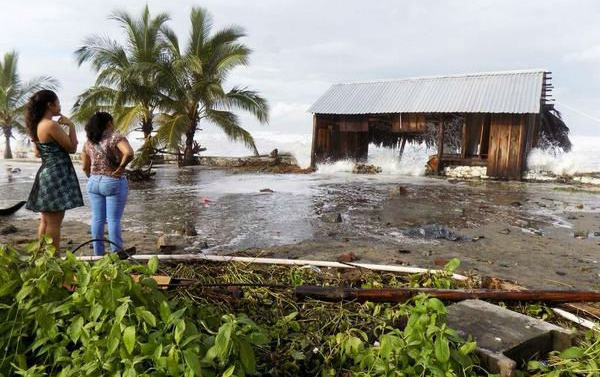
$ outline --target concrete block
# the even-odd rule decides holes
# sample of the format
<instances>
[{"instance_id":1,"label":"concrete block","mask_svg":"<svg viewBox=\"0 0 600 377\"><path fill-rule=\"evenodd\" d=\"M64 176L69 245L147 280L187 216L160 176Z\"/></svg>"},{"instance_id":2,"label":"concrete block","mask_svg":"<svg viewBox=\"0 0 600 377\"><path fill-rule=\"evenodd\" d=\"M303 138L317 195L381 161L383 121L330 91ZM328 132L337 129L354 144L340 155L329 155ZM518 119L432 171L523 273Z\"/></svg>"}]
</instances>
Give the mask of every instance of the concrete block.
<instances>
[{"instance_id":1,"label":"concrete block","mask_svg":"<svg viewBox=\"0 0 600 377\"><path fill-rule=\"evenodd\" d=\"M527 361L534 357L541 357L554 350L560 351L573 345L574 333L570 331L554 325L501 307L481 300L466 300L448 307L448 326L454 329L463 337L471 335L477 343L477 352L483 367L492 373L497 373L504 377L514 377L516 369L526 365Z\"/></svg>"}]
</instances>

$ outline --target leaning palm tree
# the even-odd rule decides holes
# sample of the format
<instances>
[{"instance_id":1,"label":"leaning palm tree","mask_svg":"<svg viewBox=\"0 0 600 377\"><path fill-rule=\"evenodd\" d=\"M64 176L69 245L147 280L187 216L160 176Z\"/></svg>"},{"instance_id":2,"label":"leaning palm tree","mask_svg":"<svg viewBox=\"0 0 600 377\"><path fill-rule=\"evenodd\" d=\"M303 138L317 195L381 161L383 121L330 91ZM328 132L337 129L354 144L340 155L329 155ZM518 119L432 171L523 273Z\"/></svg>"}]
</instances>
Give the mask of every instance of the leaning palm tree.
<instances>
[{"instance_id":1,"label":"leaning palm tree","mask_svg":"<svg viewBox=\"0 0 600 377\"><path fill-rule=\"evenodd\" d=\"M18 71L18 54L14 51L5 54L2 61L0 61L0 128L5 138L4 159L12 159L12 153L10 143L16 132L25 133L23 122L24 114L24 107L30 96L37 91L43 89L55 89L58 85L56 80L48 76L38 77L26 82L21 81Z\"/></svg>"},{"instance_id":2,"label":"leaning palm tree","mask_svg":"<svg viewBox=\"0 0 600 377\"><path fill-rule=\"evenodd\" d=\"M258 154L254 140L250 134L242 128L238 117L232 110L244 110L255 116L262 123L268 122L268 104L257 92L245 88L235 87L228 91L224 87L229 74L234 68L247 65L251 51L238 40L246 35L240 27L225 28L212 34L212 20L210 15L204 8L194 7L191 12L191 34L184 51L180 49L177 37L173 34L166 35L169 41L170 63L164 67L162 76L169 96L161 102L162 113L157 120L160 126L157 131L156 140L179 156L184 166L194 164L196 155L201 149L199 144L193 140L202 120L219 126L231 140L242 142Z\"/></svg>"},{"instance_id":3,"label":"leaning palm tree","mask_svg":"<svg viewBox=\"0 0 600 377\"><path fill-rule=\"evenodd\" d=\"M95 84L79 96L74 107L75 119L82 122L98 110L111 111L114 115L116 124L123 133L135 129L143 132L145 140L151 136L153 129L153 116L161 100L158 67L165 58L166 40L165 35L172 35L172 31L165 25L170 16L164 12L152 18L147 5L137 19L124 12L115 12L109 18L117 21L125 32L127 41L124 45L112 39L98 35L91 36L84 40L84 46L78 49L75 53L79 65L89 61L98 74Z\"/></svg>"}]
</instances>

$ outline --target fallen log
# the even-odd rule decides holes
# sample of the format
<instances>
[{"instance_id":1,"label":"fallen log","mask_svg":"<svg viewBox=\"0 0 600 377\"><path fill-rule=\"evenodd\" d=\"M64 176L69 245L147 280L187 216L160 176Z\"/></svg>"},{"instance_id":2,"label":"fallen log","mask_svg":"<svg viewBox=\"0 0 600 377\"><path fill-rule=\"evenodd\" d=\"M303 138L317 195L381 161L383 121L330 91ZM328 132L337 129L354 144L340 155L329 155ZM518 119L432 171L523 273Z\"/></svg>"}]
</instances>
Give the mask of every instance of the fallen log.
<instances>
[{"instance_id":1,"label":"fallen log","mask_svg":"<svg viewBox=\"0 0 600 377\"><path fill-rule=\"evenodd\" d=\"M589 304L583 303L562 303L558 305L562 308L570 310L573 314L577 314L584 313L592 318L596 320L600 320L600 308ZM484 278L483 283L483 288L490 288L504 290L515 290L519 291L523 290L527 290L527 288L517 284L500 279L496 278ZM560 315L566 318L565 316L559 313L556 313ZM578 320L574 322L579 323ZM567 318L568 319L573 319L571 318Z\"/></svg>"},{"instance_id":2,"label":"fallen log","mask_svg":"<svg viewBox=\"0 0 600 377\"><path fill-rule=\"evenodd\" d=\"M295 289L296 298L312 298L327 301L353 301L351 300L378 302L404 302L419 294L425 294L445 301L460 301L468 299L481 299L497 301L517 301L562 303L573 302L600 302L600 292L596 291L537 290L525 290L521 291L509 290L467 289L401 288L363 289L354 288L308 286L300 286Z\"/></svg>"}]
</instances>

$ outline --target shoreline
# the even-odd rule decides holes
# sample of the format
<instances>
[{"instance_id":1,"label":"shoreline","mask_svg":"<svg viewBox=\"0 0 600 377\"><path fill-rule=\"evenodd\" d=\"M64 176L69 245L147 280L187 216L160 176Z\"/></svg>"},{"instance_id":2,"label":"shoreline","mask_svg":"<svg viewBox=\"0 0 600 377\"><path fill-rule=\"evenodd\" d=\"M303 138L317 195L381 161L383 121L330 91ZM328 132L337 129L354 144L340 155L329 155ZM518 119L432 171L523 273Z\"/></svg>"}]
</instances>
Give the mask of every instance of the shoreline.
<instances>
[{"instance_id":1,"label":"shoreline","mask_svg":"<svg viewBox=\"0 0 600 377\"><path fill-rule=\"evenodd\" d=\"M239 255L335 261L342 254L354 253L362 262L419 266L437 269L455 256L463 262L460 271L503 278L531 288L565 288L570 286L600 289L600 207L596 190L584 189L579 185L461 180L342 174L338 175L284 176L274 175L236 174L230 169L212 169L204 167L181 169L171 166L160 168L154 182L132 185L123 225L125 247L135 246L139 254L156 253L160 233L173 233L189 222L200 235L193 237L176 236L175 253L207 252L222 255ZM14 217L0 217L0 230L7 225L16 226L17 233L0 236L0 243L24 245L35 240L38 221L31 213L20 212ZM62 245L71 249L90 239L88 224L89 206L68 213L64 224ZM5 196L2 204L7 207L29 189L33 166L22 165L23 173L17 174L0 187ZM441 237L420 237L429 224ZM91 255L91 248L80 249L81 255ZM449 240L454 233L461 239Z\"/></svg>"},{"instance_id":2,"label":"shoreline","mask_svg":"<svg viewBox=\"0 0 600 377\"><path fill-rule=\"evenodd\" d=\"M367 240L342 238L338 235L320 236L294 244L256 248L219 250L215 252L207 250L209 254L292 259L307 259L327 261L337 261L340 255L353 253L361 263L385 264L439 269L452 258L461 259L461 266L457 272L466 275L473 274L505 279L530 288L548 288L563 289L576 287L580 289L600 289L600 239L575 239L568 230L557 229L543 237L523 232L510 236L502 234L504 224L486 224L485 228L459 229L462 235L480 239L476 241L455 242L444 240L433 243L409 243L401 247L383 243L377 244ZM0 243L21 247L35 241L38 220L15 220L9 223L17 228L17 232L0 237ZM123 230L123 237L126 247L136 246L137 254L162 254L157 249L158 234ZM71 250L90 239L89 225L76 221L66 221L63 225L61 248ZM203 253L203 236L193 237L174 235L176 249L172 254ZM598 224L600 215L594 214L578 214L578 223L582 225ZM90 244L77 251L77 255L93 255ZM9 222L0 218L0 229Z\"/></svg>"},{"instance_id":3,"label":"shoreline","mask_svg":"<svg viewBox=\"0 0 600 377\"><path fill-rule=\"evenodd\" d=\"M294 156L288 153L277 155L243 156L239 157L231 156L199 156L199 164L179 168L221 169L244 173L287 174L309 174L317 172L319 168L304 167L299 166ZM600 172L590 172L567 174L557 174L547 171L537 171L529 170L524 173L522 180L514 182L535 183L554 183L572 185L583 187L600 187ZM441 178L451 181L476 182L502 182L506 180L492 178L480 175L456 174L454 170L450 169L441 176L432 175L425 173L423 177ZM15 158L0 160L6 165L10 166L12 161L16 164L33 164L42 162L39 158ZM164 159L160 158L153 164L154 168L163 167L177 166L177 162L172 159ZM360 175L387 175L390 173L367 173L345 172L338 173L350 173ZM73 164L79 165L81 160L72 157ZM377 167L377 165L365 165L370 166ZM596 193L593 189L590 193Z\"/></svg>"}]
</instances>

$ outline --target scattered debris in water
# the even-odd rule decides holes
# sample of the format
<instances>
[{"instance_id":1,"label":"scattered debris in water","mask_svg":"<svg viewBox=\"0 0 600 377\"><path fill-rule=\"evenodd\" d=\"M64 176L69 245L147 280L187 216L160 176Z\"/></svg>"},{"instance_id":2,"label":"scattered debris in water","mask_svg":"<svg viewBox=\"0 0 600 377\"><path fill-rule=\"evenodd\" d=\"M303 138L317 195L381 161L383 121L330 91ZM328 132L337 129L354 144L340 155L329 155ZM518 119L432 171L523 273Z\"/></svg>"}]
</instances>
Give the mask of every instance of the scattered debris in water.
<instances>
[{"instance_id":1,"label":"scattered debris in water","mask_svg":"<svg viewBox=\"0 0 600 377\"><path fill-rule=\"evenodd\" d=\"M445 239L451 241L459 241L463 240L463 237L448 229L440 225L434 224L428 224L419 227L415 227L408 230L404 232L404 235L412 238L435 239Z\"/></svg>"},{"instance_id":2,"label":"scattered debris in water","mask_svg":"<svg viewBox=\"0 0 600 377\"><path fill-rule=\"evenodd\" d=\"M352 173L357 174L377 174L382 172L382 168L378 166L359 163L357 163L353 168Z\"/></svg>"}]
</instances>

